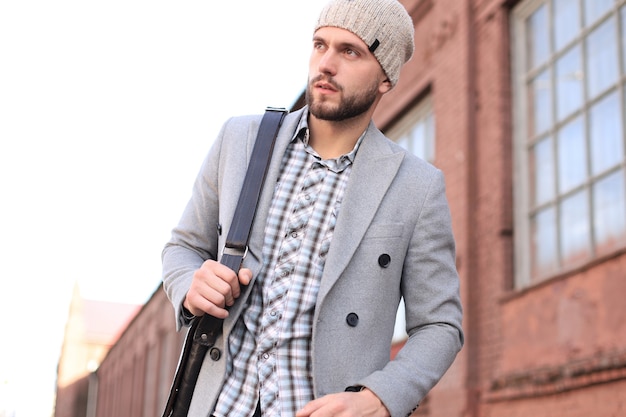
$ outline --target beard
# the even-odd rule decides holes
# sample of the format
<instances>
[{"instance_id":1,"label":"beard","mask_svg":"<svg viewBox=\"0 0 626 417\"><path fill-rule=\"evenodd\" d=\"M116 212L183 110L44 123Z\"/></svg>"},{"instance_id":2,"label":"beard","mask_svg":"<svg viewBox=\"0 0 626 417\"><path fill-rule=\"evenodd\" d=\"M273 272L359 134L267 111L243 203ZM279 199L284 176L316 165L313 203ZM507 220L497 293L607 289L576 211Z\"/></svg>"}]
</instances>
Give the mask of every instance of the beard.
<instances>
[{"instance_id":1,"label":"beard","mask_svg":"<svg viewBox=\"0 0 626 417\"><path fill-rule=\"evenodd\" d=\"M339 104L335 105L329 103L325 97L318 98L314 98L312 92L312 86L317 82L323 79L323 76L319 76L308 83L305 96L310 113L318 119L328 121L337 122L353 118L362 114L368 111L377 99L378 93L378 85L377 81L373 82L364 89L347 96L342 96ZM344 88L331 78L325 80L343 95Z\"/></svg>"}]
</instances>

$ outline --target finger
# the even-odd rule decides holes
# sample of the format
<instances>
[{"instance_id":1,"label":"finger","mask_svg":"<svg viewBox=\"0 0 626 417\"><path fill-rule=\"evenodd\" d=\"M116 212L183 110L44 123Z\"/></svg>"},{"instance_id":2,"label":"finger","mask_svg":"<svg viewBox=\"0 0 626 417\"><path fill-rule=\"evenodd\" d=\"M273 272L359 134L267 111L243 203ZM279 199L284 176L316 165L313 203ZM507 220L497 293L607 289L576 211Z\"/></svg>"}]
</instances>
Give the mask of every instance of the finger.
<instances>
[{"instance_id":1,"label":"finger","mask_svg":"<svg viewBox=\"0 0 626 417\"><path fill-rule=\"evenodd\" d=\"M224 296L224 301L223 305L217 300L217 304L221 306L226 305L233 305L234 299L239 296L240 290L237 275L229 268L213 260L209 260L204 262L202 266L194 272L191 288L195 286L197 290L205 296L208 296L207 287L216 290Z\"/></svg>"},{"instance_id":2,"label":"finger","mask_svg":"<svg viewBox=\"0 0 626 417\"><path fill-rule=\"evenodd\" d=\"M252 272L250 269L246 268L242 268L239 272L239 281L241 285L249 285L252 279Z\"/></svg>"},{"instance_id":3,"label":"finger","mask_svg":"<svg viewBox=\"0 0 626 417\"><path fill-rule=\"evenodd\" d=\"M298 417L308 417L310 416L316 411L322 407L324 403L322 400L325 397L322 397L322 398L311 401L304 406L301 410L297 411L295 416Z\"/></svg>"},{"instance_id":4,"label":"finger","mask_svg":"<svg viewBox=\"0 0 626 417\"><path fill-rule=\"evenodd\" d=\"M229 288L224 287L218 283L213 283L212 287L219 291L225 296L226 304L230 306L234 303L234 299L239 298L241 290L239 280L237 274L230 268L215 261L208 261L204 263L202 268L208 269L210 273L221 280L222 282L227 284Z\"/></svg>"},{"instance_id":5,"label":"finger","mask_svg":"<svg viewBox=\"0 0 626 417\"><path fill-rule=\"evenodd\" d=\"M194 272L191 284L185 300L187 309L194 315L201 315L205 313L222 318L228 315L224 308L234 303L235 295L233 294L232 281L235 281L236 291L239 291L236 274L228 268L214 261L207 261L199 269Z\"/></svg>"},{"instance_id":6,"label":"finger","mask_svg":"<svg viewBox=\"0 0 626 417\"><path fill-rule=\"evenodd\" d=\"M205 313L219 318L225 318L228 316L228 312L225 308L224 296L220 293L209 287L205 287L200 291L196 290L196 286L192 286L186 296L184 305L194 316L201 316Z\"/></svg>"}]
</instances>

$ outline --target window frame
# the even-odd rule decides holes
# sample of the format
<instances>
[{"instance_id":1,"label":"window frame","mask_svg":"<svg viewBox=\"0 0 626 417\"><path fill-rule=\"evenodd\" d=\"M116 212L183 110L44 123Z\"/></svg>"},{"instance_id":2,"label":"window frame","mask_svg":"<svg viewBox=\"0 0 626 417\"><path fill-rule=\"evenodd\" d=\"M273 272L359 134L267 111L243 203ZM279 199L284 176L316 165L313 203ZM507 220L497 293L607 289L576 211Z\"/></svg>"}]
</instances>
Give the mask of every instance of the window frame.
<instances>
[{"instance_id":1,"label":"window frame","mask_svg":"<svg viewBox=\"0 0 626 417\"><path fill-rule=\"evenodd\" d=\"M594 192L598 183L621 171L626 178L626 129L625 122L626 92L625 45L626 41L624 24L626 20L622 15L626 7L626 1L618 0L591 24L584 25L584 0L579 1L579 17L581 21L576 35L557 50L554 45L554 21L551 16L554 0L526 0L518 4L511 12L511 61L512 83L513 158L515 251L514 289L519 290L542 283L551 278L562 275L593 262L606 255L602 249L602 242L596 242L594 203ZM555 211L556 249L555 261L556 267L552 270L533 275L533 236L532 232L534 216L542 211L541 204L533 204L532 165L531 155L534 147L544 139L557 142L560 130L578 118L582 118L586 165L585 180L572 189L564 191L558 189L556 179L554 194L545 206ZM594 106L616 93L620 115L623 154L619 163L599 173L591 172L592 137L590 123ZM589 97L587 76L589 59L587 48L590 35L612 18L615 23L615 40L618 51L616 80L593 97ZM580 192L586 193L586 199L589 255L583 260L564 260L560 245L562 229L559 215L564 201ZM559 60L575 48L581 48L582 92L582 103L579 109L562 118L557 115L556 74ZM529 97L529 89L534 79L545 71L549 74L551 119L547 133L529 132L531 103ZM550 46L547 61L529 68L529 47L526 20L543 5L547 6L548 29ZM553 174L555 178L559 176L558 147L552 145ZM620 241L608 252L615 253L626 248L626 243Z\"/></svg>"},{"instance_id":2,"label":"window frame","mask_svg":"<svg viewBox=\"0 0 626 417\"><path fill-rule=\"evenodd\" d=\"M430 93L418 101L411 109L395 123L391 127L385 131L385 135L412 153L432 164L434 162L436 154L436 120L434 110L432 97ZM415 143L410 140L408 147L403 145L399 141L412 132L418 123L428 118L432 117L432 134L428 136L429 141L424 144L426 153L423 156L414 149Z\"/></svg>"}]
</instances>

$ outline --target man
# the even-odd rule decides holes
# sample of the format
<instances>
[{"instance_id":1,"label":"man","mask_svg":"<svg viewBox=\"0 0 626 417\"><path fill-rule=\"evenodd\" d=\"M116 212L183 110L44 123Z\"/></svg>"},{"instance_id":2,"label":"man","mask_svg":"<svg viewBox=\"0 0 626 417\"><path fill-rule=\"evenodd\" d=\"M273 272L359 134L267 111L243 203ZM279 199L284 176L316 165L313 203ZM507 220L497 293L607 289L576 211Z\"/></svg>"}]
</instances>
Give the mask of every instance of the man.
<instances>
[{"instance_id":1,"label":"man","mask_svg":"<svg viewBox=\"0 0 626 417\"><path fill-rule=\"evenodd\" d=\"M408 416L447 370L463 344L462 316L449 211L441 172L385 138L370 120L381 97L396 85L401 67L413 54L413 24L404 7L395 0L333 0L324 8L315 27L305 108L288 115L280 129L253 226L247 256L237 273L217 262L226 239L261 116L237 117L226 122L198 176L190 202L163 253L165 289L174 306L179 328L205 313L224 319L223 333L215 345L223 354L205 358L189 412L190 416L397 416ZM394 360L390 360L390 346L398 303L405 299L408 340Z\"/></svg>"}]
</instances>

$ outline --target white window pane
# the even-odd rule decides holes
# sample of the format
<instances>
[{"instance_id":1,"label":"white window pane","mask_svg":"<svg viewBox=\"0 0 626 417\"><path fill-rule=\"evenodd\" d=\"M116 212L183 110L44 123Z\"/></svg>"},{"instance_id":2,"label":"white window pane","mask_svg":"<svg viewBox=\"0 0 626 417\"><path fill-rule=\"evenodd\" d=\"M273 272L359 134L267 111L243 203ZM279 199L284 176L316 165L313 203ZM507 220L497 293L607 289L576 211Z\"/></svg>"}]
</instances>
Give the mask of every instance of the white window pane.
<instances>
[{"instance_id":1,"label":"white window pane","mask_svg":"<svg viewBox=\"0 0 626 417\"><path fill-rule=\"evenodd\" d=\"M563 200L560 209L560 222L559 226L560 232L560 239L561 255L564 263L583 260L589 258L590 248L590 238L589 217L587 191L582 191Z\"/></svg>"},{"instance_id":2,"label":"white window pane","mask_svg":"<svg viewBox=\"0 0 626 417\"><path fill-rule=\"evenodd\" d=\"M566 0L554 0L554 8L553 13L554 19L555 41L556 49L557 51L561 49L568 43L572 41L578 34L580 30L579 24L580 20L580 13L578 1Z\"/></svg>"},{"instance_id":3,"label":"white window pane","mask_svg":"<svg viewBox=\"0 0 626 417\"><path fill-rule=\"evenodd\" d=\"M550 201L555 198L555 174L553 145L552 138L547 138L535 144L532 155L532 170L534 177L532 181L534 188L534 204L539 205Z\"/></svg>"},{"instance_id":4,"label":"white window pane","mask_svg":"<svg viewBox=\"0 0 626 417\"><path fill-rule=\"evenodd\" d=\"M610 19L591 33L587 39L587 80L589 95L591 99L596 96L617 81L618 71L617 34L614 20Z\"/></svg>"},{"instance_id":5,"label":"white window pane","mask_svg":"<svg viewBox=\"0 0 626 417\"><path fill-rule=\"evenodd\" d=\"M624 154L623 147L623 140L621 114L618 95L617 92L608 96L592 107L590 112L591 144L592 168L594 174L599 173L621 162Z\"/></svg>"},{"instance_id":6,"label":"white window pane","mask_svg":"<svg viewBox=\"0 0 626 417\"><path fill-rule=\"evenodd\" d=\"M583 101L583 86L582 81L583 77L581 53L581 48L578 46L573 48L560 58L556 64L557 89L556 93L557 107L557 119L561 120L575 111L581 108Z\"/></svg>"},{"instance_id":7,"label":"white window pane","mask_svg":"<svg viewBox=\"0 0 626 417\"><path fill-rule=\"evenodd\" d=\"M613 246L617 243L626 241L626 203L624 171L620 170L595 184L593 201L594 207L594 223L596 238L596 243L599 247L606 246Z\"/></svg>"},{"instance_id":8,"label":"white window pane","mask_svg":"<svg viewBox=\"0 0 626 417\"><path fill-rule=\"evenodd\" d=\"M549 129L552 124L552 112L551 89L550 76L548 71L544 71L537 75L535 79L531 81L529 88L529 102L533 108L529 112L529 132L535 136Z\"/></svg>"},{"instance_id":9,"label":"white window pane","mask_svg":"<svg viewBox=\"0 0 626 417\"><path fill-rule=\"evenodd\" d=\"M425 159L428 161L434 161L435 155L435 117L432 111L427 114L425 121L426 131L426 138L428 138L425 143Z\"/></svg>"},{"instance_id":10,"label":"white window pane","mask_svg":"<svg viewBox=\"0 0 626 417\"><path fill-rule=\"evenodd\" d=\"M549 36L548 13L547 7L545 4L540 7L528 18L526 22L527 44L529 49L528 54L529 59L528 68L531 69L541 64L547 60L550 54L549 43Z\"/></svg>"},{"instance_id":11,"label":"white window pane","mask_svg":"<svg viewBox=\"0 0 626 417\"><path fill-rule=\"evenodd\" d=\"M534 275L542 275L554 271L558 266L556 214L554 208L550 208L537 213L534 219L532 228L533 266Z\"/></svg>"},{"instance_id":12,"label":"white window pane","mask_svg":"<svg viewBox=\"0 0 626 417\"><path fill-rule=\"evenodd\" d=\"M397 140L397 143L404 148L409 151L412 152L412 151L410 148L410 142L408 137L407 136L403 136Z\"/></svg>"},{"instance_id":13,"label":"white window pane","mask_svg":"<svg viewBox=\"0 0 626 417\"><path fill-rule=\"evenodd\" d=\"M406 331L406 310L405 305L404 298L402 298L397 311L396 318L392 340L392 343L396 343L401 342L407 339L408 335Z\"/></svg>"},{"instance_id":14,"label":"white window pane","mask_svg":"<svg viewBox=\"0 0 626 417\"><path fill-rule=\"evenodd\" d=\"M584 125L581 117L579 117L563 127L558 133L557 143L558 145L558 171L559 189L560 193L564 193L583 183L587 179L585 138Z\"/></svg>"},{"instance_id":15,"label":"white window pane","mask_svg":"<svg viewBox=\"0 0 626 417\"><path fill-rule=\"evenodd\" d=\"M425 145L426 141L426 127L424 122L420 120L415 126L413 130L411 135L412 149L414 154L423 159L426 159Z\"/></svg>"},{"instance_id":16,"label":"white window pane","mask_svg":"<svg viewBox=\"0 0 626 417\"><path fill-rule=\"evenodd\" d=\"M620 11L621 27L621 35L622 55L623 59L622 66L622 71L626 71L626 7L622 7Z\"/></svg>"},{"instance_id":17,"label":"white window pane","mask_svg":"<svg viewBox=\"0 0 626 417\"><path fill-rule=\"evenodd\" d=\"M585 0L584 5L585 15L585 24L588 26L592 24L600 17L605 13L609 11L615 2L615 0Z\"/></svg>"}]
</instances>

